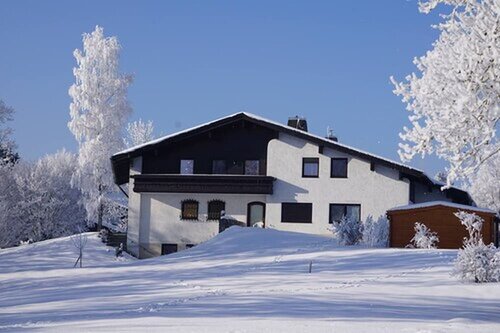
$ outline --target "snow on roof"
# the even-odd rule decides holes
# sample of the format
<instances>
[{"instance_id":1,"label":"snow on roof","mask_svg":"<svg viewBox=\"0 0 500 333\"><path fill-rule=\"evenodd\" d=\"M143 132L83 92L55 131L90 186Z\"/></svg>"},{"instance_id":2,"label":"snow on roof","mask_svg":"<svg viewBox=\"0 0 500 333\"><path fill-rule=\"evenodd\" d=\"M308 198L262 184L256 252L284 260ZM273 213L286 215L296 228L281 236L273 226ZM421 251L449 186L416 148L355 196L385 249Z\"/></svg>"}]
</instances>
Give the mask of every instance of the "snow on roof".
<instances>
[{"instance_id":1,"label":"snow on roof","mask_svg":"<svg viewBox=\"0 0 500 333\"><path fill-rule=\"evenodd\" d=\"M159 138L140 145L135 146L116 153L113 156L130 153L147 146L153 145L161 142L167 139L172 138L178 135L186 133L217 122L222 120L240 115L244 115L252 119L268 123L288 131L294 131L302 135L305 135L315 139L323 141L329 144L331 144L361 153L384 161L423 173L423 171L405 164L401 163L376 155L367 152L326 138L297 129L251 113L245 112L239 112L193 127L171 134Z\"/></svg>"},{"instance_id":2,"label":"snow on roof","mask_svg":"<svg viewBox=\"0 0 500 333\"><path fill-rule=\"evenodd\" d=\"M176 136L182 134L186 133L222 120L233 117L239 114L240 113L235 113L212 121L195 126L190 128L173 133L150 141L142 144L131 147L121 151L114 154L112 155L115 156L133 152L144 147L156 144L161 142L165 140Z\"/></svg>"},{"instance_id":3,"label":"snow on roof","mask_svg":"<svg viewBox=\"0 0 500 333\"><path fill-rule=\"evenodd\" d=\"M413 204L401 206L396 207L388 210L388 212L394 211L407 210L422 208L437 206L443 206L455 208L459 209L476 211L480 212L491 213L495 214L495 212L489 209L476 207L449 202L443 201L431 201L417 204Z\"/></svg>"},{"instance_id":4,"label":"snow on roof","mask_svg":"<svg viewBox=\"0 0 500 333\"><path fill-rule=\"evenodd\" d=\"M306 135L313 138L348 149L360 152L361 153L378 159L386 161L393 164L399 165L406 168L412 169L419 172L424 172L421 170L402 163L398 162L364 151L357 148L334 141L311 133L303 131L299 129L291 127L287 125L264 118L247 112L242 112L246 115L251 118L272 124L283 128L287 130L291 130L301 134Z\"/></svg>"}]
</instances>

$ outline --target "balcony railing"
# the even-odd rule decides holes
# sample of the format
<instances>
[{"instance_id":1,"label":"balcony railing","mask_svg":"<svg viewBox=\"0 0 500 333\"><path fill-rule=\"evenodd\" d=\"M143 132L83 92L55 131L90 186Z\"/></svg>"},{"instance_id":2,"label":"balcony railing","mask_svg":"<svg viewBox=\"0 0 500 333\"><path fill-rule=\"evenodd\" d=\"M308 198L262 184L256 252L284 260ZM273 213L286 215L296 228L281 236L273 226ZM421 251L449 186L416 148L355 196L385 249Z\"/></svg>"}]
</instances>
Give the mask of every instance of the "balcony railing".
<instances>
[{"instance_id":1,"label":"balcony railing","mask_svg":"<svg viewBox=\"0 0 500 333\"><path fill-rule=\"evenodd\" d=\"M134 183L133 191L140 193L216 193L241 194L273 194L273 187L274 177L257 175L189 175L167 174L142 174L132 176Z\"/></svg>"}]
</instances>

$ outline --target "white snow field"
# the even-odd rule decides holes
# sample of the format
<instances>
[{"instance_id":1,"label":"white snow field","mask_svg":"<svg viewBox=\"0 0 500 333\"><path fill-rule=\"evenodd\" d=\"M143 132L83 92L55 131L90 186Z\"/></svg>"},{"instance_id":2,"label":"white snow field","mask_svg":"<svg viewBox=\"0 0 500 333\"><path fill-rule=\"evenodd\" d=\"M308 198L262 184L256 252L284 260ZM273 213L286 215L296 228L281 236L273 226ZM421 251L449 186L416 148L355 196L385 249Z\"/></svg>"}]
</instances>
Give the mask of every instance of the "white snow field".
<instances>
[{"instance_id":1,"label":"white snow field","mask_svg":"<svg viewBox=\"0 0 500 333\"><path fill-rule=\"evenodd\" d=\"M67 237L0 251L0 331L72 332L89 331L111 332L380 332L500 332L500 283L484 284L464 284L451 277L452 261L456 254L454 250L376 249L358 247L338 247L331 239L315 236L265 229L232 227L211 240L194 248L171 255L139 261L129 257L116 261L113 249L107 249L94 234L90 234L84 258L84 268L72 268L76 257L71 241ZM312 273L307 273L312 259Z\"/></svg>"}]
</instances>

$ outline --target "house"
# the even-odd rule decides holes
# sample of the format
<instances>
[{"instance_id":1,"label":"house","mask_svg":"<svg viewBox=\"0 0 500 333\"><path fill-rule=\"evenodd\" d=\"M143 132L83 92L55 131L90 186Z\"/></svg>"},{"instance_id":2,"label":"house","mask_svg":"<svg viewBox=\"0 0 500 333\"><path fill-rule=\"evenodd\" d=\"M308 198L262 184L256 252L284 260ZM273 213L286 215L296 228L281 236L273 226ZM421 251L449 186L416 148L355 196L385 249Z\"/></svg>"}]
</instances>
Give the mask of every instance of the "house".
<instances>
[{"instance_id":1,"label":"house","mask_svg":"<svg viewBox=\"0 0 500 333\"><path fill-rule=\"evenodd\" d=\"M495 219L496 213L492 210L447 202L436 201L422 203L397 207L388 210L387 215L390 221L390 238L389 242L391 247L405 247L410 243L415 233L414 228L415 221L425 224L431 231L436 232L439 239L437 246L439 248L456 249L462 247L464 238L468 236L466 229L455 215L459 211L463 211L476 214L483 219L482 233L484 244L495 243L498 247L498 239L497 228L495 228Z\"/></svg>"},{"instance_id":2,"label":"house","mask_svg":"<svg viewBox=\"0 0 500 333\"><path fill-rule=\"evenodd\" d=\"M326 138L308 133L306 120L298 117L289 118L287 126L249 113L241 112L131 148L113 155L111 159L116 185L129 184L129 201L127 241L127 250L141 259L182 250L207 240L218 232L218 221L222 212L251 227L256 223L276 229L316 234L329 234L330 223L344 215L360 220L370 215L376 217L385 214L388 209L398 206L437 200L469 205L472 201L467 193L454 187L441 191L441 185L430 178L423 171L345 145L332 136Z\"/></svg>"}]
</instances>

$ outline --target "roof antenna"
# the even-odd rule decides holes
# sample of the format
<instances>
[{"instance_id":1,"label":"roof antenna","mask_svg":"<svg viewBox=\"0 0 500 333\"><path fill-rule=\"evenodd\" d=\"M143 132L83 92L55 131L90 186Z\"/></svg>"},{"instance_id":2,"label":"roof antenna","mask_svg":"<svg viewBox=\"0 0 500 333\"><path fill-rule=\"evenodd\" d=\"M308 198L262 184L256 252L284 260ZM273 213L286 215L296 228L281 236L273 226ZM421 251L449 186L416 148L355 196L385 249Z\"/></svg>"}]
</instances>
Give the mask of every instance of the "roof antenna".
<instances>
[{"instance_id":1,"label":"roof antenna","mask_svg":"<svg viewBox=\"0 0 500 333\"><path fill-rule=\"evenodd\" d=\"M332 128L329 127L331 126L327 126L327 134L326 138L332 141L338 142L338 140L337 135L336 137Z\"/></svg>"}]
</instances>

